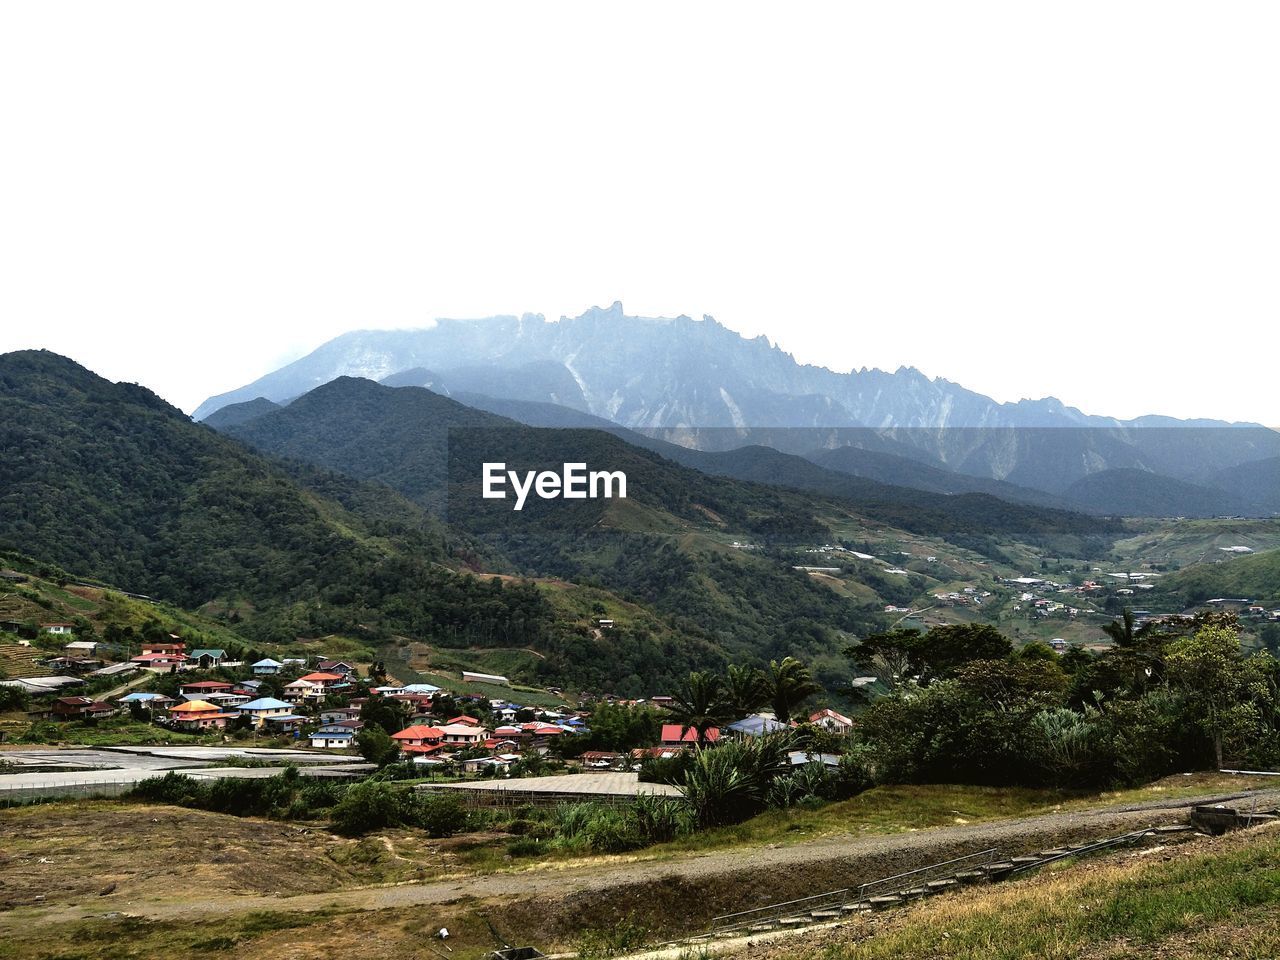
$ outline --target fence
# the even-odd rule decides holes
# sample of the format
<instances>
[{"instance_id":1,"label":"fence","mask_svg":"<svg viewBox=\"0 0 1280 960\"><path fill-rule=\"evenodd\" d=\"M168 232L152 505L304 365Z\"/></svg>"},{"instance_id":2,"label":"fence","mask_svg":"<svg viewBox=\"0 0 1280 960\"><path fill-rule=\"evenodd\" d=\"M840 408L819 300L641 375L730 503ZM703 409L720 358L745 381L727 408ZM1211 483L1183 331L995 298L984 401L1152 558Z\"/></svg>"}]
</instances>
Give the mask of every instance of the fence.
<instances>
[{"instance_id":1,"label":"fence","mask_svg":"<svg viewBox=\"0 0 1280 960\"><path fill-rule=\"evenodd\" d=\"M429 784L418 784L416 790L426 793L451 796L465 806L473 808L516 808L524 806L541 807L552 807L569 804L592 803L621 807L632 806L641 794L621 794L500 788L496 789L472 789L465 787L450 787ZM685 803L684 796L671 794L653 794L656 798Z\"/></svg>"},{"instance_id":2,"label":"fence","mask_svg":"<svg viewBox=\"0 0 1280 960\"><path fill-rule=\"evenodd\" d=\"M25 783L19 786L6 784L0 776L0 808L21 806L46 800L72 798L117 797L124 795L137 785L138 780L104 781L96 780L74 781L51 781L47 783Z\"/></svg>"}]
</instances>

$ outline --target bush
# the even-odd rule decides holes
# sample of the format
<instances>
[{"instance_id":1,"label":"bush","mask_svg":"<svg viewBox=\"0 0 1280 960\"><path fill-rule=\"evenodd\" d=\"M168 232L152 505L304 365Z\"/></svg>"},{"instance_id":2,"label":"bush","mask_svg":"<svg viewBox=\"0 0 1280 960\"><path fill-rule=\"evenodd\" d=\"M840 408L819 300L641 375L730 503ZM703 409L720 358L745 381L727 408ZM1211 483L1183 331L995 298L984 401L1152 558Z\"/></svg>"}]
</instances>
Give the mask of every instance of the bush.
<instances>
[{"instance_id":1,"label":"bush","mask_svg":"<svg viewBox=\"0 0 1280 960\"><path fill-rule=\"evenodd\" d=\"M669 758L657 757L646 757L641 761L638 779L642 782L661 783L672 785L679 785L683 783L687 772L693 761L693 754L682 750Z\"/></svg>"},{"instance_id":2,"label":"bush","mask_svg":"<svg viewBox=\"0 0 1280 960\"><path fill-rule=\"evenodd\" d=\"M128 794L130 798L156 803L184 806L199 806L195 801L199 797L201 789L206 786L185 775L174 772L169 772L162 776L144 779L135 784Z\"/></svg>"},{"instance_id":3,"label":"bush","mask_svg":"<svg viewBox=\"0 0 1280 960\"><path fill-rule=\"evenodd\" d=\"M586 850L603 853L617 853L638 848L646 844L646 840L629 810L598 803L577 803L564 806L557 810L555 823L557 831L556 843L561 849Z\"/></svg>"},{"instance_id":4,"label":"bush","mask_svg":"<svg viewBox=\"0 0 1280 960\"><path fill-rule=\"evenodd\" d=\"M682 800L643 794L637 797L630 810L631 815L638 831L648 843L657 843L671 840L690 829L692 825L688 805Z\"/></svg>"},{"instance_id":5,"label":"bush","mask_svg":"<svg viewBox=\"0 0 1280 960\"><path fill-rule=\"evenodd\" d=\"M545 845L537 839L530 837L521 837L508 844L507 851L513 857L525 857L541 855L545 849Z\"/></svg>"},{"instance_id":6,"label":"bush","mask_svg":"<svg viewBox=\"0 0 1280 960\"><path fill-rule=\"evenodd\" d=\"M684 791L697 825L705 827L738 823L762 811L767 806L769 789L775 780L792 772L788 753L795 742L789 733L783 732L697 751L686 775Z\"/></svg>"},{"instance_id":7,"label":"bush","mask_svg":"<svg viewBox=\"0 0 1280 960\"><path fill-rule=\"evenodd\" d=\"M434 838L449 837L465 829L468 822L468 812L455 797L436 794L416 795L413 805L412 822Z\"/></svg>"},{"instance_id":8,"label":"bush","mask_svg":"<svg viewBox=\"0 0 1280 960\"><path fill-rule=\"evenodd\" d=\"M834 789L834 799L841 800L850 798L872 787L874 783L864 749L859 745L849 748L842 757L833 777Z\"/></svg>"},{"instance_id":9,"label":"bush","mask_svg":"<svg viewBox=\"0 0 1280 960\"><path fill-rule=\"evenodd\" d=\"M335 831L346 835L357 836L370 831L403 824L405 812L402 799L389 784L365 781L349 786L331 812L332 825Z\"/></svg>"}]
</instances>

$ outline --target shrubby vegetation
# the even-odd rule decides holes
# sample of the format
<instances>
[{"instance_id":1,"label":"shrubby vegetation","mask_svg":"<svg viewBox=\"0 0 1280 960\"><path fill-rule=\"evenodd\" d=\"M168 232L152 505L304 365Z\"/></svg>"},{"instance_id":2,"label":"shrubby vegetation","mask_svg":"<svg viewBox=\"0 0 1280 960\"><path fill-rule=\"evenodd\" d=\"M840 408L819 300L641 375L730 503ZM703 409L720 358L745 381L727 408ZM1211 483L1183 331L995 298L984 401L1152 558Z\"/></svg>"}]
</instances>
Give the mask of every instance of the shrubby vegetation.
<instances>
[{"instance_id":1,"label":"shrubby vegetation","mask_svg":"<svg viewBox=\"0 0 1280 960\"><path fill-rule=\"evenodd\" d=\"M1016 652L990 627L942 627L923 635L904 631L870 637L848 651L864 669L875 669L892 692L870 704L859 717L859 736L879 782L894 782L1087 787L1140 784L1174 772L1220 767L1228 762L1263 768L1280 761L1280 664L1267 652L1245 656L1233 618L1210 614L1197 619L1134 630L1131 617L1111 627L1116 647L1097 657L1078 650L1060 658L1036 644Z\"/></svg>"},{"instance_id":2,"label":"shrubby vegetation","mask_svg":"<svg viewBox=\"0 0 1280 960\"><path fill-rule=\"evenodd\" d=\"M389 827L417 827L433 837L446 837L469 828L469 814L454 797L422 793L373 779L350 784L302 777L292 766L275 777L259 778L197 779L175 772L140 781L129 794L130 798L234 815L296 820L328 820L335 831L354 836Z\"/></svg>"}]
</instances>

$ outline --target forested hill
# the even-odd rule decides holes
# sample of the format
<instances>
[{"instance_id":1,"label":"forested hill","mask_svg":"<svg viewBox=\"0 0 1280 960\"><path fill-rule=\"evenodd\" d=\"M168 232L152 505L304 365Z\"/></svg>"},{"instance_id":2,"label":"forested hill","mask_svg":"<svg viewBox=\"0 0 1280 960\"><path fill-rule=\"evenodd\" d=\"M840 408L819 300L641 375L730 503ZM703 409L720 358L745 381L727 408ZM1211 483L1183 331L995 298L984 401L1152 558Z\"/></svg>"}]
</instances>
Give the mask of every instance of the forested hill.
<instances>
[{"instance_id":1,"label":"forested hill","mask_svg":"<svg viewBox=\"0 0 1280 960\"><path fill-rule=\"evenodd\" d=\"M875 604L856 604L771 557L726 549L727 540L740 536L777 544L826 542L831 532L815 515L815 508L837 509L813 495L701 474L600 431L535 429L464 406L420 388L391 388L360 379L342 378L314 390L287 407L229 431L275 454L304 457L394 485L426 506L446 512L448 521L509 558L521 572L601 585L658 612L688 638L707 637L725 654L745 661L794 653L809 656L841 650L844 632L877 624ZM624 471L628 482L627 500L530 501L517 514L509 501L483 500L479 494L482 462L500 461L520 470L559 469L564 462L586 462L591 468ZM679 649L670 647L663 660L672 662Z\"/></svg>"},{"instance_id":2,"label":"forested hill","mask_svg":"<svg viewBox=\"0 0 1280 960\"><path fill-rule=\"evenodd\" d=\"M628 478L628 500L679 519L704 525L728 525L743 532L776 531L778 536L803 541L826 535L813 518L812 498L772 487L705 475L599 430L535 429L416 387L394 388L355 378L339 378L301 397L287 407L227 429L227 433L270 455L300 459L364 479L380 480L431 510L448 511L449 521L479 533L506 532L562 536L566 531L594 529L604 523L612 505L599 499L549 505L532 498L515 517L510 502L485 501L478 495L483 462L502 461L514 469L560 469L564 462L585 462L592 468L624 471Z\"/></svg>"},{"instance_id":3,"label":"forested hill","mask_svg":"<svg viewBox=\"0 0 1280 960\"><path fill-rule=\"evenodd\" d=\"M680 516L708 507L746 532L759 532L759 519L782 531L772 518L787 516L798 540L822 535L814 525L802 519L829 500L868 518L913 532L970 539L981 536L1106 538L1120 529L1114 522L1067 511L1004 501L986 494L949 495L895 486L829 469L801 457L758 446L723 452L693 450L644 436L555 405L509 403L514 421L417 387L392 387L343 376L282 407L225 427L226 432L270 454L299 458L363 478L380 480L435 511L443 508L451 435L455 467L467 460L475 477L484 458L554 465L576 459L624 470L634 477L632 497ZM599 520L600 505L581 504L572 512L559 505L555 514L579 516L584 527ZM530 416L538 423L554 424L561 429L535 429L515 421ZM583 423L598 425L600 429L572 429Z\"/></svg>"},{"instance_id":4,"label":"forested hill","mask_svg":"<svg viewBox=\"0 0 1280 960\"><path fill-rule=\"evenodd\" d=\"M669 530L636 535L616 530L584 542L559 535L523 544L525 570L533 559L552 561L571 578L607 583L643 607L601 638L589 630L594 608L558 602L568 588L471 576L455 568L514 569L480 539L454 530L390 488L312 466L268 458L190 419L140 386L112 383L51 352L19 352L0 357L0 546L56 563L73 574L92 576L222 618L249 642L291 643L299 636L347 635L376 646L398 636L460 650L463 662L497 646L536 651L528 680L647 694L659 692L691 669L794 652L810 655L841 650L844 631L866 622L867 612L763 557L710 555L685 548ZM744 506L752 520L797 529L781 509L789 499L764 487L760 502ZM602 588L596 595L611 613L620 608ZM664 513L667 522L693 524ZM555 556L537 556L550 544ZM709 485L731 482L701 477Z\"/></svg>"},{"instance_id":5,"label":"forested hill","mask_svg":"<svg viewBox=\"0 0 1280 960\"><path fill-rule=\"evenodd\" d=\"M238 629L252 639L286 642L301 633L414 631L425 636L445 623L453 630L479 629L489 621L517 615L535 633L551 616L535 593L523 597L519 588L500 590L444 567L466 553L440 522L391 490L313 468L283 467L204 427L138 385L112 383L49 351L26 351L0 356L0 545L60 564L71 572L103 578L126 589L195 607L214 601L240 619Z\"/></svg>"}]
</instances>

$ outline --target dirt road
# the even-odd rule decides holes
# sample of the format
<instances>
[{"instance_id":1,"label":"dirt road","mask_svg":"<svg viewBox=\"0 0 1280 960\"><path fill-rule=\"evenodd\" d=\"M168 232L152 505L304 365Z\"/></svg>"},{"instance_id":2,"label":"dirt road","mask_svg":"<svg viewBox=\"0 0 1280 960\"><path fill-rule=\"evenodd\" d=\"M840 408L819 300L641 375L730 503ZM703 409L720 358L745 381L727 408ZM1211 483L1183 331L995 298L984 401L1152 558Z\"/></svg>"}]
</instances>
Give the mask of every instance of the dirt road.
<instances>
[{"instance_id":1,"label":"dirt road","mask_svg":"<svg viewBox=\"0 0 1280 960\"><path fill-rule=\"evenodd\" d=\"M81 904L22 908L27 921L72 920L100 916L109 912L150 919L207 919L256 911L303 912L334 910L345 912L481 902L496 903L512 923L536 923L549 936L556 932L545 908L551 900L574 902L575 910L566 922L588 913L598 918L621 917L642 897L660 915L677 903L678 926L689 929L721 913L850 886L993 846L1006 856L1077 840L1107 836L1156 825L1186 821L1191 805L1246 797L1261 808L1280 804L1280 789L1148 802L1125 807L1104 807L961 826L949 826L889 835L827 838L793 845L713 852L674 859L644 859L643 855L603 861L552 863L523 870L391 886L369 887L288 896L240 895L142 901L103 896Z\"/></svg>"}]
</instances>

